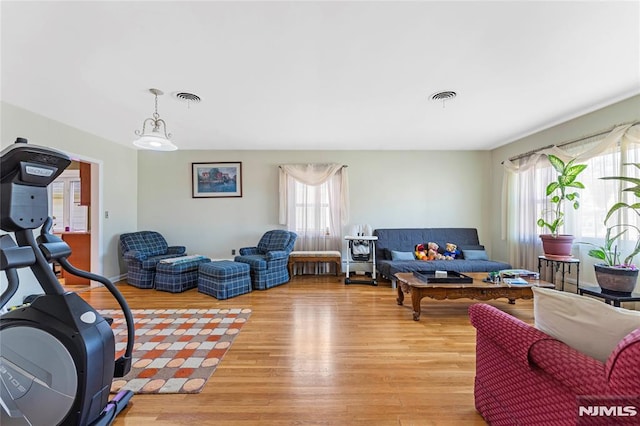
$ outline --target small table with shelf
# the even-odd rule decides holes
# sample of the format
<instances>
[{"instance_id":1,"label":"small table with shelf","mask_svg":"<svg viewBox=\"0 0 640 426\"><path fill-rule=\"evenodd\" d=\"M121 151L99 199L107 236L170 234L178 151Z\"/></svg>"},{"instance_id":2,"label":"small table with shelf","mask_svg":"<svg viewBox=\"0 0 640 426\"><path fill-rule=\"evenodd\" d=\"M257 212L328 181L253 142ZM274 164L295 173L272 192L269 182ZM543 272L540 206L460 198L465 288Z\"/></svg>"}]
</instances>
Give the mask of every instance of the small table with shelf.
<instances>
[{"instance_id":1,"label":"small table with shelf","mask_svg":"<svg viewBox=\"0 0 640 426\"><path fill-rule=\"evenodd\" d=\"M551 275L550 279L545 275L545 279L555 285L555 274L561 269L561 290L564 291L565 277L566 273L571 273L571 266L576 265L576 286L578 290L579 288L580 260L575 258L565 258L565 259L546 257L548 256L538 256L538 273L541 274L543 264L544 262L545 270L551 269Z\"/></svg>"},{"instance_id":2,"label":"small table with shelf","mask_svg":"<svg viewBox=\"0 0 640 426\"><path fill-rule=\"evenodd\" d=\"M579 287L577 292L581 295L588 295L596 297L603 299L606 304L612 305L616 307L620 307L620 302L635 302L640 301L640 294L636 293L605 292L603 292L601 288L597 287Z\"/></svg>"}]
</instances>

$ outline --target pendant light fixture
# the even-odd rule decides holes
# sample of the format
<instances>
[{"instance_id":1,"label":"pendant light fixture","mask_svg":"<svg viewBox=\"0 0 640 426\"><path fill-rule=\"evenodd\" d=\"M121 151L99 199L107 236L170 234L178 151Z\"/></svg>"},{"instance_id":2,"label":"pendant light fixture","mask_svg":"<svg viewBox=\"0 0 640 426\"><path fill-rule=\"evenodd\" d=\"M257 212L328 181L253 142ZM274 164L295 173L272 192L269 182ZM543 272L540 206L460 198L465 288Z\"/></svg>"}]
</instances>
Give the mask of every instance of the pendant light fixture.
<instances>
[{"instance_id":1,"label":"pendant light fixture","mask_svg":"<svg viewBox=\"0 0 640 426\"><path fill-rule=\"evenodd\" d=\"M144 119L142 131L135 130L135 134L141 136L132 143L137 147L149 150L164 151L173 151L179 149L169 139L171 138L171 134L166 132L166 125L165 121L159 118L158 109L158 96L163 95L163 92L157 89L148 89L155 97L155 111L153 114L153 118ZM151 129L146 129L148 124Z\"/></svg>"}]
</instances>

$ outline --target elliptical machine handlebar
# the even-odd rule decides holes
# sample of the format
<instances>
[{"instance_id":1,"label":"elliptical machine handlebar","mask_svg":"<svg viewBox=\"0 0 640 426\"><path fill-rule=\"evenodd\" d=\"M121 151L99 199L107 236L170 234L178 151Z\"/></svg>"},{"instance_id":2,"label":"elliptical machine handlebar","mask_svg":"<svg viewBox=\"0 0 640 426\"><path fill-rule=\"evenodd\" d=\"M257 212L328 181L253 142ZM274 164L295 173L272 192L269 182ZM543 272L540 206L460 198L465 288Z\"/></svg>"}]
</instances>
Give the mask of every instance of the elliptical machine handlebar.
<instances>
[{"instance_id":1,"label":"elliptical machine handlebar","mask_svg":"<svg viewBox=\"0 0 640 426\"><path fill-rule=\"evenodd\" d=\"M41 228L40 235L37 239L39 249L43 254L46 260L50 262L54 261L59 263L64 270L74 275L91 280L99 282L105 286L117 301L121 308L126 320L128 338L125 353L121 357L116 360L114 375L116 377L122 377L130 371L131 367L131 359L134 343L133 337L135 332L134 323L134 319L126 301L122 295L111 281L105 277L86 271L77 268L68 261L67 257L71 255L71 249L67 243L59 237L50 232L53 224L52 218L48 217Z\"/></svg>"}]
</instances>

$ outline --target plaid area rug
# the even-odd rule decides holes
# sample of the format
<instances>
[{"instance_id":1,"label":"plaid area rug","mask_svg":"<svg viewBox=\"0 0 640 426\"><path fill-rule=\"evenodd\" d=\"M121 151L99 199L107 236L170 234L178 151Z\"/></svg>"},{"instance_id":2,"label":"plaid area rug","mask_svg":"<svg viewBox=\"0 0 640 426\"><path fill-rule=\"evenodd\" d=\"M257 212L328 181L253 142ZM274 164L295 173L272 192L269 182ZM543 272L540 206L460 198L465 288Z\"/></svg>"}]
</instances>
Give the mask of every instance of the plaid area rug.
<instances>
[{"instance_id":1,"label":"plaid area rug","mask_svg":"<svg viewBox=\"0 0 640 426\"><path fill-rule=\"evenodd\" d=\"M130 390L136 393L199 393L220 362L251 313L251 309L232 308L228 309L160 309L132 310L136 333L131 372L122 378L114 378L111 389L112 394L122 390ZM119 357L124 352L126 345L126 325L121 310L99 310L100 315L115 319L112 326L116 340L116 353Z\"/></svg>"}]
</instances>

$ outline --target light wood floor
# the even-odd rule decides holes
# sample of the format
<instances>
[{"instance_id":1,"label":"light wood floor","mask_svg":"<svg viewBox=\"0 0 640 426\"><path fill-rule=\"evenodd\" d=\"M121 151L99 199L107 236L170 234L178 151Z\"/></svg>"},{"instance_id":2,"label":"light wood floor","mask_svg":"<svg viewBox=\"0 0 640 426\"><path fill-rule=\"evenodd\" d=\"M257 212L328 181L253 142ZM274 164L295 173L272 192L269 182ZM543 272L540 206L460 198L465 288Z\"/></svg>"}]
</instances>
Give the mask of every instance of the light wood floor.
<instances>
[{"instance_id":1,"label":"light wood floor","mask_svg":"<svg viewBox=\"0 0 640 426\"><path fill-rule=\"evenodd\" d=\"M342 277L301 276L282 286L221 301L193 290L179 294L137 289L124 283L117 284L132 308L223 307L251 308L253 313L200 395L135 395L127 408L116 420L116 425L298 425L485 425L474 409L473 388L475 361L475 332L468 320L467 308L475 301L464 299L449 301L423 299L421 321L413 322L409 295L403 307L395 303L396 294L387 281L376 287L365 285L344 285ZM518 300L514 306L501 300L488 302L528 322L533 322L532 302ZM104 288L79 293L95 308L115 308L116 303Z\"/></svg>"}]
</instances>

